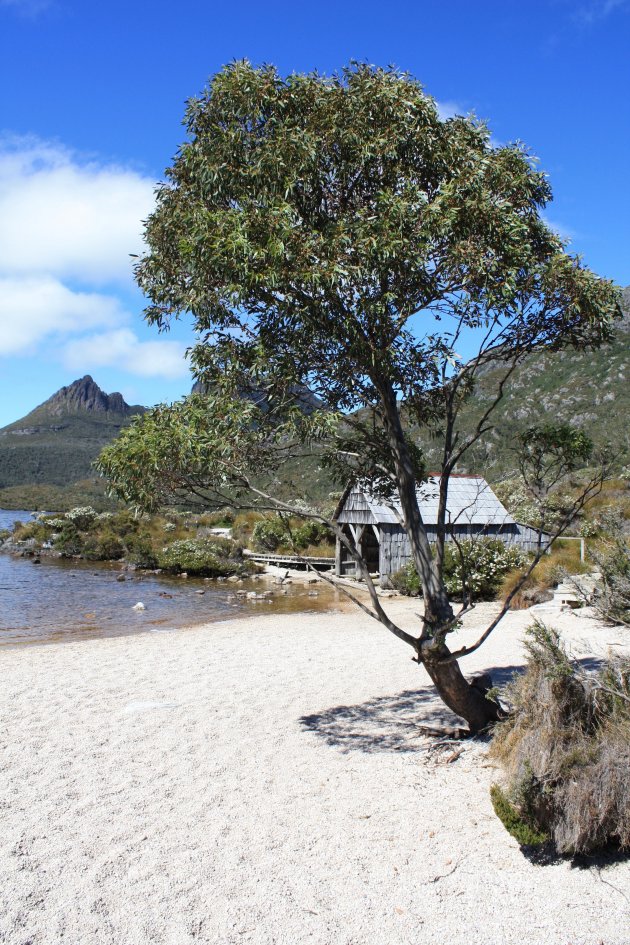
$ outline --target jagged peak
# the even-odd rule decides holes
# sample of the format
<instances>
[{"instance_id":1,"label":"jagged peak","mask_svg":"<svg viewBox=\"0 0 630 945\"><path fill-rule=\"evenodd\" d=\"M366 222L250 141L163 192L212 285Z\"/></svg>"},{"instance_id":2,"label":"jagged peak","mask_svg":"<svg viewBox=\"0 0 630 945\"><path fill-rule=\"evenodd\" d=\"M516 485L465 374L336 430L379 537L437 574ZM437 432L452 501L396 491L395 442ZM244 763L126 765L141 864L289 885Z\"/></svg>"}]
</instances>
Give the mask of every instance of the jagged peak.
<instances>
[{"instance_id":1,"label":"jagged peak","mask_svg":"<svg viewBox=\"0 0 630 945\"><path fill-rule=\"evenodd\" d=\"M43 410L55 417L65 413L81 412L114 413L126 415L131 409L120 393L116 392L109 394L105 393L96 383L90 375L86 375L59 390L40 406L37 410Z\"/></svg>"}]
</instances>

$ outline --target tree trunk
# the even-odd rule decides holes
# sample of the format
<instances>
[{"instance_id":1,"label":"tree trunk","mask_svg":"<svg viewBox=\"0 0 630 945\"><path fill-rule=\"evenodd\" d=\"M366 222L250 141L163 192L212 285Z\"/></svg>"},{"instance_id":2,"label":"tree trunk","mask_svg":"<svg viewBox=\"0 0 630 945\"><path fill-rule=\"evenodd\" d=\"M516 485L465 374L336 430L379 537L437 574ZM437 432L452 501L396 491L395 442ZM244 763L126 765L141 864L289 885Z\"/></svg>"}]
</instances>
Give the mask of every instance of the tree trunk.
<instances>
[{"instance_id":1,"label":"tree trunk","mask_svg":"<svg viewBox=\"0 0 630 945\"><path fill-rule=\"evenodd\" d=\"M486 697L485 693L490 688L491 680L489 676L479 677L470 682L463 675L457 661L446 662L438 656L447 657L449 652L446 646L441 646L439 654L429 653L420 656L420 661L427 671L443 702L454 712L466 721L472 734L478 734L505 716L499 705Z\"/></svg>"}]
</instances>

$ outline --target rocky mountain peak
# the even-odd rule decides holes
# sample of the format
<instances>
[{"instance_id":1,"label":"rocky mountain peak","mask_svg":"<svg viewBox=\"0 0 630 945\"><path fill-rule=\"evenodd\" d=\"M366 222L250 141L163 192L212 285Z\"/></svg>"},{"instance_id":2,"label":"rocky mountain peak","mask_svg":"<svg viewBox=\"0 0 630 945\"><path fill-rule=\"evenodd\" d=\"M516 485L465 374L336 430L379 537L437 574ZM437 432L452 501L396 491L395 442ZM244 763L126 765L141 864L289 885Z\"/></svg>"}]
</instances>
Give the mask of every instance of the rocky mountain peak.
<instances>
[{"instance_id":1,"label":"rocky mountain peak","mask_svg":"<svg viewBox=\"0 0 630 945\"><path fill-rule=\"evenodd\" d=\"M126 415L132 410L119 392L107 394L98 386L90 375L86 375L67 386L63 387L41 405L40 409L53 416L60 416L67 413L85 412L104 413L112 413Z\"/></svg>"}]
</instances>

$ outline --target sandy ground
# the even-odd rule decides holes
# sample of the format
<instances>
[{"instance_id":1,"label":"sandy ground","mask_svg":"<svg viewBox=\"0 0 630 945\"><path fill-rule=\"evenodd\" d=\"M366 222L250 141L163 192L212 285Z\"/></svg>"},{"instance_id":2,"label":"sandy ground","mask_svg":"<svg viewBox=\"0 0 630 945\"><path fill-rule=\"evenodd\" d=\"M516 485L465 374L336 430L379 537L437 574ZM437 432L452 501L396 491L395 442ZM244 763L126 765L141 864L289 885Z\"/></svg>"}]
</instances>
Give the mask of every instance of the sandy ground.
<instances>
[{"instance_id":1,"label":"sandy ground","mask_svg":"<svg viewBox=\"0 0 630 945\"><path fill-rule=\"evenodd\" d=\"M629 862L537 865L526 859L491 811L488 788L497 777L482 744L467 744L458 760L447 763L416 730L417 721L441 721L445 716L406 647L355 610L345 613L277 617L270 613L194 629L79 642L5 649L0 656L0 941L14 945L124 945L206 943L214 945L400 945L469 945L628 945L630 941L630 866ZM523 660L519 640L532 612L514 613L465 667L467 672L492 668L500 681ZM583 616L542 614L565 633L577 655L586 658L624 640ZM386 605L408 627L413 627L417 601L392 599ZM486 621L493 604L477 608L461 635L467 639Z\"/></svg>"}]
</instances>

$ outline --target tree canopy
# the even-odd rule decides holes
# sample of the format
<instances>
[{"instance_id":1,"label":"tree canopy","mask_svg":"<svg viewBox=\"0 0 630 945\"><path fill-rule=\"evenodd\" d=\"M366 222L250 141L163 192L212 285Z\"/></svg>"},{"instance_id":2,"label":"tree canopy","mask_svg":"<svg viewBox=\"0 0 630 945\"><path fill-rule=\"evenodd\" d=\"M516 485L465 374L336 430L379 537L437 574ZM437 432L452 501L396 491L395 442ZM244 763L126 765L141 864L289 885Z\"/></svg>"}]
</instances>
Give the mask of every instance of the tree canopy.
<instances>
[{"instance_id":1,"label":"tree canopy","mask_svg":"<svg viewBox=\"0 0 630 945\"><path fill-rule=\"evenodd\" d=\"M363 479L384 496L398 495L415 564L422 579L425 613L416 651L448 703L478 728L489 701L466 694L444 640L457 623L442 580L449 475L471 445L490 428L492 411L516 365L534 348L590 347L608 341L619 306L618 290L571 255L541 215L552 194L548 180L524 145L495 146L485 125L473 117L440 118L435 102L409 74L354 63L332 78L315 74L281 76L274 67L235 62L216 74L200 97L188 101L185 119L187 135L157 192L156 208L145 225L147 251L136 266L137 281L149 300L145 318L162 330L186 312L192 316L198 339L191 352L192 367L205 392L141 417L102 458L101 467L120 496L146 508L188 490L223 504L245 488L265 507L282 507L273 484L286 458L301 446L318 442L324 459L340 480ZM439 436L442 448L438 542L430 547L414 490L427 476L423 455L411 431L421 429ZM471 433L458 429L459 408L474 392L476 378L490 365L502 366L495 398ZM373 595L374 617L383 613Z\"/></svg>"}]
</instances>

